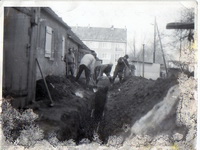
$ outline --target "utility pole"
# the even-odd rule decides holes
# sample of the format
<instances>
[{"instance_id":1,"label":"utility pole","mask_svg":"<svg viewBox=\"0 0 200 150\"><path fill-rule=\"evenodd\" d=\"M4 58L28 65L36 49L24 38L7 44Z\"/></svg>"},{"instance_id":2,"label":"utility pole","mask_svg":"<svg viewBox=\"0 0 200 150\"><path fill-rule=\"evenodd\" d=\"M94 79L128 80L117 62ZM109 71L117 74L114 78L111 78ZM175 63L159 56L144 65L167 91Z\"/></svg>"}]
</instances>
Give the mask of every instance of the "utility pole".
<instances>
[{"instance_id":1,"label":"utility pole","mask_svg":"<svg viewBox=\"0 0 200 150\"><path fill-rule=\"evenodd\" d=\"M144 58L145 54L144 48L145 44L143 44L143 62L142 75L144 78L144 64L145 58L144 60L145 56Z\"/></svg>"},{"instance_id":2,"label":"utility pole","mask_svg":"<svg viewBox=\"0 0 200 150\"><path fill-rule=\"evenodd\" d=\"M157 30L160 43L162 54L165 67L166 73L167 77L168 75L168 73L166 63L163 49L160 35L159 30L157 24L156 22L156 24Z\"/></svg>"},{"instance_id":3,"label":"utility pole","mask_svg":"<svg viewBox=\"0 0 200 150\"><path fill-rule=\"evenodd\" d=\"M154 45L153 58L153 63L155 63L155 59L156 45L156 18L155 16L154 27Z\"/></svg>"},{"instance_id":4,"label":"utility pole","mask_svg":"<svg viewBox=\"0 0 200 150\"><path fill-rule=\"evenodd\" d=\"M181 60L181 56L182 46L182 29L180 29L180 48L179 52L180 50L179 61ZM180 22L182 23L183 22L181 18ZM181 11L181 16L183 16L182 12Z\"/></svg>"},{"instance_id":5,"label":"utility pole","mask_svg":"<svg viewBox=\"0 0 200 150\"><path fill-rule=\"evenodd\" d=\"M134 54L134 60L136 58L136 54L135 43L135 38L134 36L133 42Z\"/></svg>"}]
</instances>

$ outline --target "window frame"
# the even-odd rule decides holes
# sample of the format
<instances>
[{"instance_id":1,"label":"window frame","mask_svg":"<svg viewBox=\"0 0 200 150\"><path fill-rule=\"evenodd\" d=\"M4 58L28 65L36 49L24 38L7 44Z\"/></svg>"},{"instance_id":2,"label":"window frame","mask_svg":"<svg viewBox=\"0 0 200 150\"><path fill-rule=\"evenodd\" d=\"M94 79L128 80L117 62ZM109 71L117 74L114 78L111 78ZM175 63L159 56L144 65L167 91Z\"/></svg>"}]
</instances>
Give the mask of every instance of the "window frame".
<instances>
[{"instance_id":1,"label":"window frame","mask_svg":"<svg viewBox=\"0 0 200 150\"><path fill-rule=\"evenodd\" d=\"M54 33L53 28L49 27L51 26L46 26L45 29L45 57L51 59L49 60L54 60Z\"/></svg>"}]
</instances>

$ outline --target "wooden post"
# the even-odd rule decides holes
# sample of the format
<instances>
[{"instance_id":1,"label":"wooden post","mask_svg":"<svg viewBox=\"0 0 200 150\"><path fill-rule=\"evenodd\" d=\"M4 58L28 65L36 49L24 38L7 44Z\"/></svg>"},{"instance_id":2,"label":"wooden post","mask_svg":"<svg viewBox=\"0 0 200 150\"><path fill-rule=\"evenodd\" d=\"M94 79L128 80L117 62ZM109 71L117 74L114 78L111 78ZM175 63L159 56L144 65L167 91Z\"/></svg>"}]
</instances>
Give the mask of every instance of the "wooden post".
<instances>
[{"instance_id":1,"label":"wooden post","mask_svg":"<svg viewBox=\"0 0 200 150\"><path fill-rule=\"evenodd\" d=\"M181 61L181 57L182 45L182 29L180 29L180 51L179 49L180 52L179 61ZM181 11L181 17L183 15ZM181 24L183 22L181 18Z\"/></svg>"},{"instance_id":2,"label":"wooden post","mask_svg":"<svg viewBox=\"0 0 200 150\"><path fill-rule=\"evenodd\" d=\"M29 47L27 47L29 51L29 55L28 72L28 91L27 104L31 102L35 102L36 83L36 65L35 61L37 50L38 44L39 28L39 24L37 24L37 21L39 21L35 18L39 18L40 14L40 8L36 7L37 8L33 8L31 12L32 12L31 20L30 35L30 43Z\"/></svg>"},{"instance_id":3,"label":"wooden post","mask_svg":"<svg viewBox=\"0 0 200 150\"><path fill-rule=\"evenodd\" d=\"M160 35L157 24L156 24L158 35L160 43L162 54L165 67L166 73L167 77L168 75L168 73L166 63L163 49Z\"/></svg>"},{"instance_id":4,"label":"wooden post","mask_svg":"<svg viewBox=\"0 0 200 150\"><path fill-rule=\"evenodd\" d=\"M135 41L135 36L133 42L134 54L134 60L136 58L136 54Z\"/></svg>"},{"instance_id":5,"label":"wooden post","mask_svg":"<svg viewBox=\"0 0 200 150\"><path fill-rule=\"evenodd\" d=\"M156 18L155 16L154 29L154 46L153 59L153 63L155 63L155 59L156 45Z\"/></svg>"},{"instance_id":6,"label":"wooden post","mask_svg":"<svg viewBox=\"0 0 200 150\"><path fill-rule=\"evenodd\" d=\"M145 56L144 58L145 54L144 48L145 44L143 44L143 66L142 75L144 78L144 64L145 58L144 60Z\"/></svg>"}]
</instances>

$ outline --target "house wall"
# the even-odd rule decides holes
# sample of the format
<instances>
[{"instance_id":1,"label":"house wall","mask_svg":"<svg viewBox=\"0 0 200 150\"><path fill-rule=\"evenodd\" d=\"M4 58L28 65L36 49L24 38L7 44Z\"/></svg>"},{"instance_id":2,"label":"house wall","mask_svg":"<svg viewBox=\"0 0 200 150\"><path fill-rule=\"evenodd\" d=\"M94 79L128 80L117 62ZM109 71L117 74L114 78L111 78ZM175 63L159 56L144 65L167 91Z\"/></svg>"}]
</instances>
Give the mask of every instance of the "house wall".
<instances>
[{"instance_id":1,"label":"house wall","mask_svg":"<svg viewBox=\"0 0 200 150\"><path fill-rule=\"evenodd\" d=\"M145 63L144 66L144 77L148 79L152 79L155 80L160 77L160 64L150 63ZM136 69L135 70L135 76L143 76L143 63L139 62L134 62L136 63L132 63L134 64Z\"/></svg>"},{"instance_id":2,"label":"house wall","mask_svg":"<svg viewBox=\"0 0 200 150\"><path fill-rule=\"evenodd\" d=\"M36 80L41 79L42 77L36 62L36 57L38 60L44 76L50 75L63 76L66 74L66 67L65 63L63 59L64 54L68 51L68 48L74 48L76 54L79 55L78 50L78 44L72 40L67 36L67 27L56 20L48 13L41 8L33 7L21 7L17 8L6 7L4 13L4 41L3 46L3 87L4 95L10 95L15 98L13 105L17 108L22 108L30 102L35 100L35 96ZM52 42L51 44L53 51L50 56L47 57L46 52L46 38L49 36L46 36L46 28L48 25L52 30ZM77 64L78 62L78 56L77 58ZM63 44L65 46L63 49Z\"/></svg>"},{"instance_id":3,"label":"house wall","mask_svg":"<svg viewBox=\"0 0 200 150\"><path fill-rule=\"evenodd\" d=\"M62 37L65 37L65 53L66 53L68 48L72 45L74 45L70 42L68 42L68 40L66 28L53 18L46 12L42 10L41 11L41 18L39 34L40 34L39 39L39 45L37 55L38 60L40 64L44 76L51 75L59 76L63 76L66 74L65 63L62 56ZM46 26L47 26L51 27L53 31L52 42L52 47L54 51L53 55L52 53L52 58L46 57L45 56L45 51L46 31ZM38 68L37 69L37 79L42 79L41 74Z\"/></svg>"}]
</instances>

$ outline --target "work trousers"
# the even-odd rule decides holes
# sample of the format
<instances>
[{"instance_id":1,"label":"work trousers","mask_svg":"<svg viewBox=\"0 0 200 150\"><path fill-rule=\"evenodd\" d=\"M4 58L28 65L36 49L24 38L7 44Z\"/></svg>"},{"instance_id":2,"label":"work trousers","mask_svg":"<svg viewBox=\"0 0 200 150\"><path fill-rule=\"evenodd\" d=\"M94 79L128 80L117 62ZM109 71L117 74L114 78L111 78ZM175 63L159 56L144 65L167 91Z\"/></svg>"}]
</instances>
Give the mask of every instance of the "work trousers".
<instances>
[{"instance_id":1,"label":"work trousers","mask_svg":"<svg viewBox=\"0 0 200 150\"><path fill-rule=\"evenodd\" d=\"M114 83L116 77L118 76L121 83L122 79L124 70L124 66L119 66L117 65L115 69L113 77L113 81L112 82Z\"/></svg>"},{"instance_id":2,"label":"work trousers","mask_svg":"<svg viewBox=\"0 0 200 150\"><path fill-rule=\"evenodd\" d=\"M78 81L83 71L85 71L86 83L88 86L90 79L90 69L86 66L83 64L79 66L78 72L76 77L76 81Z\"/></svg>"},{"instance_id":3,"label":"work trousers","mask_svg":"<svg viewBox=\"0 0 200 150\"><path fill-rule=\"evenodd\" d=\"M69 74L70 72L73 77L74 75L74 63L68 63L66 66L66 76L70 75Z\"/></svg>"}]
</instances>

